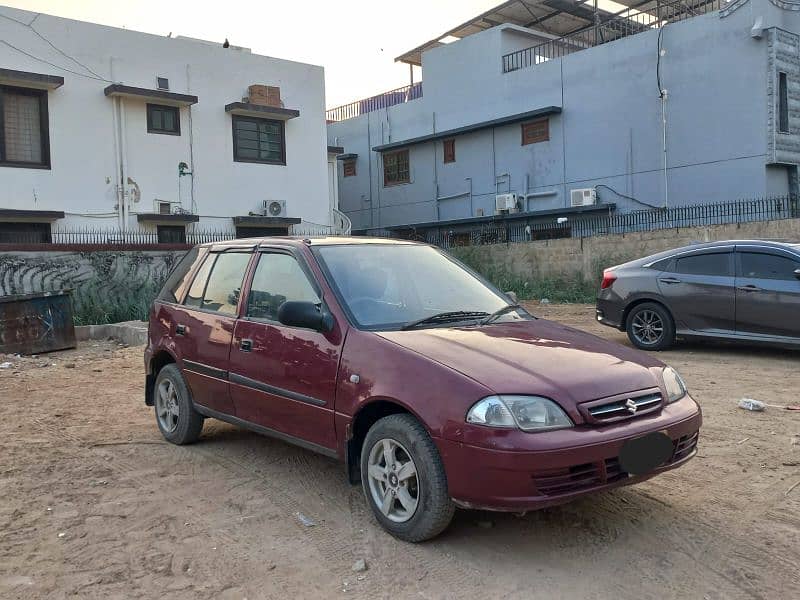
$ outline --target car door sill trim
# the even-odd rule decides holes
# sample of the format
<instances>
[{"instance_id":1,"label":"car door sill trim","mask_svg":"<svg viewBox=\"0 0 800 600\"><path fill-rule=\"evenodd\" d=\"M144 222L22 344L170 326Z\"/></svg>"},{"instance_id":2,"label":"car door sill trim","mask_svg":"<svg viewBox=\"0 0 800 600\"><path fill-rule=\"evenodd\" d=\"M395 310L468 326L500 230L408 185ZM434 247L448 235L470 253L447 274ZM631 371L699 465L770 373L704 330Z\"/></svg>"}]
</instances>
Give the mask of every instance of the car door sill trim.
<instances>
[{"instance_id":1,"label":"car door sill trim","mask_svg":"<svg viewBox=\"0 0 800 600\"><path fill-rule=\"evenodd\" d=\"M317 406L326 406L326 401L322 400L296 392L273 386L241 375L234 373L229 373L228 377L230 382L249 388L289 399L298 401Z\"/></svg>"},{"instance_id":2,"label":"car door sill trim","mask_svg":"<svg viewBox=\"0 0 800 600\"><path fill-rule=\"evenodd\" d=\"M219 412L204 406L194 403L194 407L196 411L205 417L214 418L251 431L295 445L335 459L339 458L336 451L321 445L266 427L239 418L234 416Z\"/></svg>"},{"instance_id":3,"label":"car door sill trim","mask_svg":"<svg viewBox=\"0 0 800 600\"><path fill-rule=\"evenodd\" d=\"M227 380L229 375L227 371L193 361L184 359L182 362L185 370L218 379Z\"/></svg>"}]
</instances>

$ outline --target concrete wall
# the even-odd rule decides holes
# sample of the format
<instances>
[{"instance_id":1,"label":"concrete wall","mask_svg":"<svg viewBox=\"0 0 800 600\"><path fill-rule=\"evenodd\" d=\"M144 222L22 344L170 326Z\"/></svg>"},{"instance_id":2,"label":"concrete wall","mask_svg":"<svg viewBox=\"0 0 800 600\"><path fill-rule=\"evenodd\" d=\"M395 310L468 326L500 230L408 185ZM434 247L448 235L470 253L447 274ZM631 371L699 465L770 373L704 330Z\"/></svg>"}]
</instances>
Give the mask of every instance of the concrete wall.
<instances>
[{"instance_id":1,"label":"concrete wall","mask_svg":"<svg viewBox=\"0 0 800 600\"><path fill-rule=\"evenodd\" d=\"M154 90L157 76L168 77L171 92L197 95L199 103L181 109L181 136L147 133L145 100L123 99L127 175L137 183L142 197L133 206L129 225L135 225L135 213L153 213L155 199L180 202L183 208L200 215L200 228L232 229L231 217L260 209L263 200L286 200L288 216L328 225L330 217L324 103L324 75L322 67L252 54L247 49L223 48L220 43L152 35L39 14L35 29L66 53L99 74L99 80L47 44L28 27L0 18L0 39L32 55L60 66L50 66L5 46L0 50L2 68L62 76L65 85L48 93L51 170L0 167L0 208L66 211L68 225L117 227L116 191L119 169L115 157L113 101L102 92L111 81ZM223 109L227 103L241 101L251 83L280 86L284 107L300 110L300 116L286 122L286 166L233 161L231 116ZM2 14L28 24L37 14L0 6ZM192 203L192 176L178 177L178 162L187 162L194 178ZM126 184L127 194L134 188Z\"/></svg>"},{"instance_id":2,"label":"concrete wall","mask_svg":"<svg viewBox=\"0 0 800 600\"><path fill-rule=\"evenodd\" d=\"M665 204L661 107L656 76L659 30L649 31L509 73L502 73L502 53L538 43L518 27L500 26L423 53L424 97L328 126L329 141L358 154L358 177L340 178L340 207L350 215L356 229L426 222L494 213L494 193L513 192L529 195L522 210L547 210L569 206L569 190L597 186L600 202L615 203L621 212ZM785 42L769 45L776 27L800 33L800 13L781 9L768 0L751 0L730 14L711 13L668 25L662 32L661 80L667 92L668 182L670 205L690 205L790 193L788 170L795 155L783 151L778 162L768 146L768 115L776 99L770 90L776 63L790 72L790 133L779 135L778 148L800 146L800 79L800 57L797 46ZM563 113L550 118L550 141L521 147L520 124L492 128L456 137L456 163L443 164L441 141L410 146L411 183L384 189L380 156L369 149L375 146L551 106L562 106ZM763 17L765 32L759 39L750 35L755 16Z\"/></svg>"},{"instance_id":3,"label":"concrete wall","mask_svg":"<svg viewBox=\"0 0 800 600\"><path fill-rule=\"evenodd\" d=\"M454 255L480 267L483 272L498 271L529 279L544 278L572 278L578 275L588 281L597 281L602 269L663 251L694 243L734 239L781 239L800 240L800 218L776 221L722 225L680 229L667 229L658 231L575 239L565 239L457 248L449 250Z\"/></svg>"}]
</instances>

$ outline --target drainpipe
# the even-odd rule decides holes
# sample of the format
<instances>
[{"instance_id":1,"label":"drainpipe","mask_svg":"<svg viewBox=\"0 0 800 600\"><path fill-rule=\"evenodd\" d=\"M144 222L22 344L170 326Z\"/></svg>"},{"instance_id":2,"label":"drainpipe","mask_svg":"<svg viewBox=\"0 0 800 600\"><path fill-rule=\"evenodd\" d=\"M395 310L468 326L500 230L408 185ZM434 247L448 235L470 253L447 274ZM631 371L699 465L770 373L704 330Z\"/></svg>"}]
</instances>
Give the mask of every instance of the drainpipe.
<instances>
[{"instance_id":1,"label":"drainpipe","mask_svg":"<svg viewBox=\"0 0 800 600\"><path fill-rule=\"evenodd\" d=\"M130 208L129 203L129 194L126 190L128 169L127 160L127 131L125 105L124 98L119 97L120 113L121 147L121 179L123 202L123 231L127 231Z\"/></svg>"},{"instance_id":2,"label":"drainpipe","mask_svg":"<svg viewBox=\"0 0 800 600\"><path fill-rule=\"evenodd\" d=\"M661 90L662 129L663 161L664 198L664 208L668 208L669 204L668 169L668 159L667 136L667 102L668 94L666 89Z\"/></svg>"},{"instance_id":3,"label":"drainpipe","mask_svg":"<svg viewBox=\"0 0 800 600\"><path fill-rule=\"evenodd\" d=\"M123 215L123 178L121 158L119 120L118 116L119 104L119 98L114 97L111 104L112 109L114 152L114 189L117 202L117 217L118 229L122 231Z\"/></svg>"}]
</instances>

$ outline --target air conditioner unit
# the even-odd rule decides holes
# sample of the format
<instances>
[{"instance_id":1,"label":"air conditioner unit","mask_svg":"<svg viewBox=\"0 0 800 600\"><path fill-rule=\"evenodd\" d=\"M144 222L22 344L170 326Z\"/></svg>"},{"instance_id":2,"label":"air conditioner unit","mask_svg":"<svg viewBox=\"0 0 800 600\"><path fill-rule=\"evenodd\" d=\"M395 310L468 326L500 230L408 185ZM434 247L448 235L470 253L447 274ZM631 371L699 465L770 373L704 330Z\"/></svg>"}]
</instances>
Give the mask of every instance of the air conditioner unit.
<instances>
[{"instance_id":1,"label":"air conditioner unit","mask_svg":"<svg viewBox=\"0 0 800 600\"><path fill-rule=\"evenodd\" d=\"M271 217L287 217L286 204L286 200L263 200L263 215Z\"/></svg>"},{"instance_id":2,"label":"air conditioner unit","mask_svg":"<svg viewBox=\"0 0 800 600\"><path fill-rule=\"evenodd\" d=\"M571 206L575 207L595 205L597 201L597 196L595 188L584 188L582 189L575 189L571 190Z\"/></svg>"},{"instance_id":3,"label":"air conditioner unit","mask_svg":"<svg viewBox=\"0 0 800 600\"><path fill-rule=\"evenodd\" d=\"M496 212L515 211L517 207L518 198L517 194L511 193L503 194L496 195Z\"/></svg>"}]
</instances>

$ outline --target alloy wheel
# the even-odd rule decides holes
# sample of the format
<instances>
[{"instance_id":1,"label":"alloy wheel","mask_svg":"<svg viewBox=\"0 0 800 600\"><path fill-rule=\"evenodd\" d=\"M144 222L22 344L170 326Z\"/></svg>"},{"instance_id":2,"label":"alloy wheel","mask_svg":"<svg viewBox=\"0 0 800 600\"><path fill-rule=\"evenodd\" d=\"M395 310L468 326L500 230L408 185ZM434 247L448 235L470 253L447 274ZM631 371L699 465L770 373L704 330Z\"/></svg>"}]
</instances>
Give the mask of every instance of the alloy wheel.
<instances>
[{"instance_id":1,"label":"alloy wheel","mask_svg":"<svg viewBox=\"0 0 800 600\"><path fill-rule=\"evenodd\" d=\"M381 439L372 446L368 460L368 481L370 493L375 504L386 518L398 523L403 523L411 519L416 511L420 498L420 489L416 465L407 450L399 443L392 439Z\"/></svg>"},{"instance_id":2,"label":"alloy wheel","mask_svg":"<svg viewBox=\"0 0 800 600\"><path fill-rule=\"evenodd\" d=\"M171 433L176 430L178 424L179 412L177 390L175 385L169 379L165 379L160 384L158 388L155 400L155 405L157 417L160 424L164 431Z\"/></svg>"},{"instance_id":3,"label":"alloy wheel","mask_svg":"<svg viewBox=\"0 0 800 600\"><path fill-rule=\"evenodd\" d=\"M645 345L655 345L660 341L664 334L664 324L661 317L654 310L640 310L635 316L632 322L632 332L635 338L641 343Z\"/></svg>"}]
</instances>

